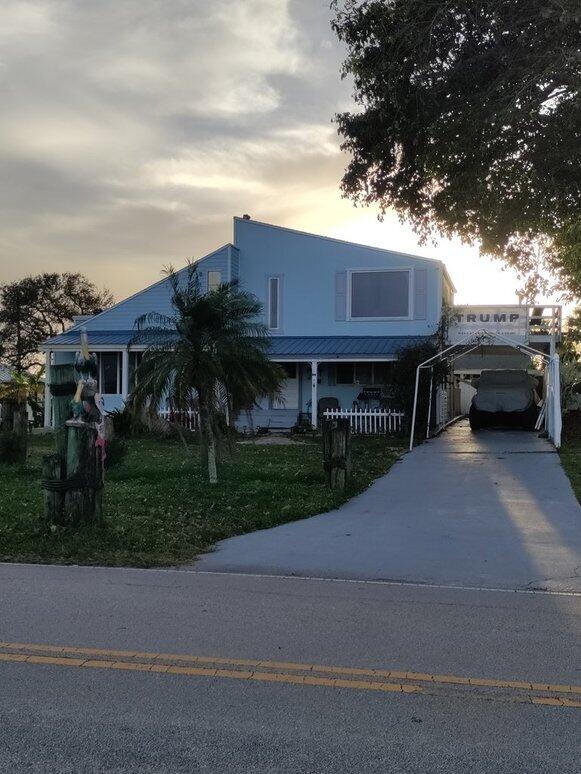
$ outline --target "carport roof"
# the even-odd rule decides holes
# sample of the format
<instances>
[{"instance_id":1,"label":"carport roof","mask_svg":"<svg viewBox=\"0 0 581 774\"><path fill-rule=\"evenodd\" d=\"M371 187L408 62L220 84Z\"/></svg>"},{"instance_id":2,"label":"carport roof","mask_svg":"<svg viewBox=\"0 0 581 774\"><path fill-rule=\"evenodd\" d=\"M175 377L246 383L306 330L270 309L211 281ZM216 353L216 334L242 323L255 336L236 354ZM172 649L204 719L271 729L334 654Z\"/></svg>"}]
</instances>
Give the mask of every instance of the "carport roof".
<instances>
[{"instance_id":1,"label":"carport roof","mask_svg":"<svg viewBox=\"0 0 581 774\"><path fill-rule=\"evenodd\" d=\"M408 346L427 341L429 337L389 336L272 336L270 340L270 354L272 358L301 359L334 358L341 359L354 359L358 357L373 358L392 358L397 355L398 351ZM135 339L136 333L132 331L92 331L88 332L89 347L126 347ZM43 349L69 348L80 345L80 329L75 329L56 336L44 343ZM139 344L146 345L147 341L141 333Z\"/></svg>"}]
</instances>

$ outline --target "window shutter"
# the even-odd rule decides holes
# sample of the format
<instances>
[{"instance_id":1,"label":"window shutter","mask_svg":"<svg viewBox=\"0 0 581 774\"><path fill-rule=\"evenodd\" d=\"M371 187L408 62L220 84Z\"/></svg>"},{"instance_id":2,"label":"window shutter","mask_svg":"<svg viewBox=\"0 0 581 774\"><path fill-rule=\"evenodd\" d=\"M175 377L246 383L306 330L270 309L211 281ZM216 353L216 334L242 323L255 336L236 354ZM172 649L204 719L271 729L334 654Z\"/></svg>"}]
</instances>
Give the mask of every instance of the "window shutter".
<instances>
[{"instance_id":1,"label":"window shutter","mask_svg":"<svg viewBox=\"0 0 581 774\"><path fill-rule=\"evenodd\" d=\"M336 272L335 277L335 320L340 321L346 320L347 306L347 300L346 296L347 286L347 280L346 271L339 272Z\"/></svg>"},{"instance_id":2,"label":"window shutter","mask_svg":"<svg viewBox=\"0 0 581 774\"><path fill-rule=\"evenodd\" d=\"M427 319L427 269L414 269L414 319L423 320Z\"/></svg>"}]
</instances>

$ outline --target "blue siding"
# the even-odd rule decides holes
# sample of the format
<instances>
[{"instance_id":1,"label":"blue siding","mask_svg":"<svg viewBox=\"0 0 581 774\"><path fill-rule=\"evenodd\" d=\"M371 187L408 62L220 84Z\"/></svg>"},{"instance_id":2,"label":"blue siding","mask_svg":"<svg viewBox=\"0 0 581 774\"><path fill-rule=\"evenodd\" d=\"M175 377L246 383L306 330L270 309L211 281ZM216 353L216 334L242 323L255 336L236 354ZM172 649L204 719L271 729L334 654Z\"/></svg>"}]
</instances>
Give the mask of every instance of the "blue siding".
<instances>
[{"instance_id":1,"label":"blue siding","mask_svg":"<svg viewBox=\"0 0 581 774\"><path fill-rule=\"evenodd\" d=\"M234 245L226 245L201 259L198 263L203 290L207 289L208 271L219 271L223 282L239 278L242 287L256 295L267 309L267 277L281 277L280 326L273 333L273 355L320 356L393 355L399 340L405 345L404 338L424 337L436 332L441 311L443 282L443 266L439 261L348 243L247 220L234 218ZM408 269L410 273L411 320L348 320L349 269ZM172 314L170 282L164 279L85 322L91 343L124 346L131 340L136 319L149 312ZM78 334L79 327L50 342L50 346L70 345Z\"/></svg>"},{"instance_id":2,"label":"blue siding","mask_svg":"<svg viewBox=\"0 0 581 774\"><path fill-rule=\"evenodd\" d=\"M89 333L93 330L98 331L130 331L134 329L135 320L145 313L154 312L172 315L171 298L171 286L168 279L164 279L157 283L121 302L112 308L92 318L84 323ZM229 276L230 245L225 246L203 258L198 263L202 287L207 287L207 271L212 270L217 270L221 272L223 281L227 281ZM179 272L185 272L185 268Z\"/></svg>"},{"instance_id":3,"label":"blue siding","mask_svg":"<svg viewBox=\"0 0 581 774\"><path fill-rule=\"evenodd\" d=\"M265 276L285 274L282 328L285 336L426 336L436 331L441 311L441 281L442 265L439 261L348 243L247 220L235 218L234 241L240 252L241 280L245 288L255 294L265 304ZM420 319L402 320L343 320L343 309L336 296L343 283L337 281L337 273L364 268L399 268L411 270L412 299L416 299ZM422 292L415 294L414 269L425 270L425 310L421 299Z\"/></svg>"},{"instance_id":4,"label":"blue siding","mask_svg":"<svg viewBox=\"0 0 581 774\"><path fill-rule=\"evenodd\" d=\"M201 281L201 288L206 293L208 286L208 272L213 271L219 271L221 276L221 282L228 282L230 279L230 246L226 246L218 251L207 256L199 261L197 265Z\"/></svg>"},{"instance_id":5,"label":"blue siding","mask_svg":"<svg viewBox=\"0 0 581 774\"><path fill-rule=\"evenodd\" d=\"M232 246L230 248L230 277L231 281L236 281L240 279L240 266L239 251L236 247Z\"/></svg>"}]
</instances>

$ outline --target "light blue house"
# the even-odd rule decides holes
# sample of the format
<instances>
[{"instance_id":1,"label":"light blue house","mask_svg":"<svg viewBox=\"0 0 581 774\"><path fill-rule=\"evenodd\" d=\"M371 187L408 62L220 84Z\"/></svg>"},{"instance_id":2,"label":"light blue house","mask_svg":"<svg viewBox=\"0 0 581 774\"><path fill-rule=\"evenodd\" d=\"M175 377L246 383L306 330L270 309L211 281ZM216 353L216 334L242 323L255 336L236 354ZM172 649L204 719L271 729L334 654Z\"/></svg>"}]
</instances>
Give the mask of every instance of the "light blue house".
<instances>
[{"instance_id":1,"label":"light blue house","mask_svg":"<svg viewBox=\"0 0 581 774\"><path fill-rule=\"evenodd\" d=\"M454 287L442 261L342 241L258 222L246 217L234 219L233 243L226 244L197 262L203 288L212 288L224 281L238 280L241 287L257 296L264 306L264 319L271 335L271 359L283 364L288 376L281 402L264 401L253 412L253 424L287 429L296 424L300 413L308 415L315 424L321 399L330 398L343 409L377 406L382 399L381 389L401 347L433 335L439 326L443 304L453 304ZM70 362L79 346L80 326L86 326L91 350L99 354L100 384L108 411L122 406L131 391L135 369L145 345L133 345L135 319L150 311L171 314L171 287L166 278L93 317L76 320L74 327L44 343L48 363ZM50 404L47 400L46 424L50 424Z\"/></svg>"}]
</instances>

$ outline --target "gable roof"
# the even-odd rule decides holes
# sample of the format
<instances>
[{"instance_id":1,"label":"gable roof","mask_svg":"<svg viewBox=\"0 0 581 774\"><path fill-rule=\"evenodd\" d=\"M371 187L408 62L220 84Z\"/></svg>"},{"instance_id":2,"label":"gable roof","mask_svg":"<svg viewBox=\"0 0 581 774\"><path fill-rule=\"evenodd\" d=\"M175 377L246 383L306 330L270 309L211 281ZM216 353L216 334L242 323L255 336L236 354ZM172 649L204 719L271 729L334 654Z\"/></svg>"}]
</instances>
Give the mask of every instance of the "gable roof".
<instances>
[{"instance_id":1,"label":"gable roof","mask_svg":"<svg viewBox=\"0 0 581 774\"><path fill-rule=\"evenodd\" d=\"M171 299L172 292L169 278L165 277L115 304L111 307L71 327L65 333L52 338L44 342L41 349L49 349L49 345L63 343L62 336L71 333L76 333L77 339L81 328L85 327L89 334L100 331L133 331L135 320L143 314L153 311L168 315L172 314ZM228 243L197 260L194 264L199 264L210 259L219 259L226 261L233 246ZM177 275L181 275L187 271L187 266L176 271ZM93 336L89 335L90 341Z\"/></svg>"}]
</instances>

